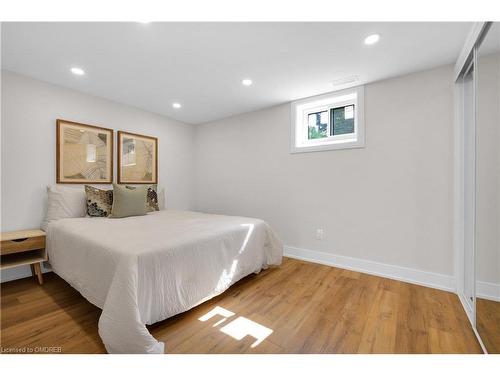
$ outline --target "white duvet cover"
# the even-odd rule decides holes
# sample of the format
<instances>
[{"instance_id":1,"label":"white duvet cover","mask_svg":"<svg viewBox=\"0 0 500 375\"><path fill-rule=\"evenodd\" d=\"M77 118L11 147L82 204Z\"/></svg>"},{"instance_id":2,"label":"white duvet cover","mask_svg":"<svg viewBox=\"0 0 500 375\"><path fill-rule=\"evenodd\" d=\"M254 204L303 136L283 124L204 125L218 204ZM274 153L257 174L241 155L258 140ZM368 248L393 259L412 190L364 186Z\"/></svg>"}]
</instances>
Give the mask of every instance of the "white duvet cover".
<instances>
[{"instance_id":1,"label":"white duvet cover","mask_svg":"<svg viewBox=\"0 0 500 375\"><path fill-rule=\"evenodd\" d=\"M99 322L99 333L109 353L164 353L164 343L158 341L150 334L145 325L155 323L187 310L223 292L238 280L269 266L282 264L283 245L266 222L261 220L248 218L205 214L196 212L167 210L151 213L145 216L115 219L111 218L76 218L62 219L50 223L47 229L47 246L50 262L54 271L69 283L91 302L103 310Z\"/></svg>"}]
</instances>

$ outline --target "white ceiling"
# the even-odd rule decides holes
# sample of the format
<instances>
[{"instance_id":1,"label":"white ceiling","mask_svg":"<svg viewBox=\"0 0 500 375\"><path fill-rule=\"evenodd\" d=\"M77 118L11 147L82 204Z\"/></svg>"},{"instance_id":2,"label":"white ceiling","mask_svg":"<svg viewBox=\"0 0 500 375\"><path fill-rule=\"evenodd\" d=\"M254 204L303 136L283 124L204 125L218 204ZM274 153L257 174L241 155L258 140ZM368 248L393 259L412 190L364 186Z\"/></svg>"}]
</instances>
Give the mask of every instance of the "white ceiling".
<instances>
[{"instance_id":1,"label":"white ceiling","mask_svg":"<svg viewBox=\"0 0 500 375\"><path fill-rule=\"evenodd\" d=\"M288 101L334 90L333 81L348 76L357 75L361 84L454 62L470 28L472 23L148 23L2 23L2 68L70 88L131 105L189 123L201 123L282 103ZM381 41L372 47L364 45L363 38L372 33L381 33ZM72 66L82 67L87 74L79 77L69 73ZM249 87L241 86L242 78L251 78L255 84ZM172 108L172 102L180 102L183 108L176 110Z\"/></svg>"}]
</instances>

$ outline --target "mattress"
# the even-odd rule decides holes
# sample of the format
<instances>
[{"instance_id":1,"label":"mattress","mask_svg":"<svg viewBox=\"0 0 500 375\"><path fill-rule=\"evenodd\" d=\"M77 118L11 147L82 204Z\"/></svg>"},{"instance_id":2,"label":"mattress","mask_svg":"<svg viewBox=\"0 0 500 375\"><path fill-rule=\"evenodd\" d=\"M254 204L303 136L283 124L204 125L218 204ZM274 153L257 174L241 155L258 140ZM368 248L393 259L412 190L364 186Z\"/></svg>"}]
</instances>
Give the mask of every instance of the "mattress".
<instances>
[{"instance_id":1,"label":"mattress","mask_svg":"<svg viewBox=\"0 0 500 375\"><path fill-rule=\"evenodd\" d=\"M103 310L99 320L99 332L108 353L164 353L164 343L157 341L147 330L146 325L160 321L187 310L223 292L240 279L273 265L282 264L283 245L269 225L262 220L250 218L207 214L187 211L164 210L141 216L125 218L72 218L58 220L49 224L47 230L47 248L50 263L54 271L76 289L89 301Z\"/></svg>"}]
</instances>

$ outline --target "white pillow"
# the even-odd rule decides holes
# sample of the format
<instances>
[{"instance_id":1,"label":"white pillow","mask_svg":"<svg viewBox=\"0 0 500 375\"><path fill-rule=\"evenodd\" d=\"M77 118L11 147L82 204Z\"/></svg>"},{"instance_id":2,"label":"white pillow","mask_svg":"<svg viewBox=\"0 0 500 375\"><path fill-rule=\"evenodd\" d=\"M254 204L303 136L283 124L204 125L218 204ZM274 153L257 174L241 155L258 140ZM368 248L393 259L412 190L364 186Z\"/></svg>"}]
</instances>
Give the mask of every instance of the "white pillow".
<instances>
[{"instance_id":1,"label":"white pillow","mask_svg":"<svg viewBox=\"0 0 500 375\"><path fill-rule=\"evenodd\" d=\"M48 204L46 217L41 226L44 231L47 229L49 222L64 218L68 218L85 217L86 213L86 199L85 192L82 186L76 187L70 187L53 185L51 186L47 186Z\"/></svg>"}]
</instances>

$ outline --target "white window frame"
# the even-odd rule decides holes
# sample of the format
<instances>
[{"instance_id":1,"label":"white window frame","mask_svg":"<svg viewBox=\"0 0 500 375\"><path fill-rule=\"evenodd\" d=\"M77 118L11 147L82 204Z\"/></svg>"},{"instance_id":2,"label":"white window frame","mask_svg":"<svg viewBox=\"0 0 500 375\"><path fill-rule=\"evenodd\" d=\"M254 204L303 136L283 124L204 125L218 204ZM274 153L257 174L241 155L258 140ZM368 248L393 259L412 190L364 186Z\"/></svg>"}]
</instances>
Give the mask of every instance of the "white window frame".
<instances>
[{"instance_id":1,"label":"white window frame","mask_svg":"<svg viewBox=\"0 0 500 375\"><path fill-rule=\"evenodd\" d=\"M311 152L344 149L349 148L361 148L365 146L364 102L364 86L356 87L312 97L307 98L292 102L291 107L291 153ZM354 133L345 134L330 136L330 110L333 108L345 107L350 105L354 105ZM314 113L327 110L328 121L327 132L328 136L324 138L314 139L308 139L308 115Z\"/></svg>"}]
</instances>

